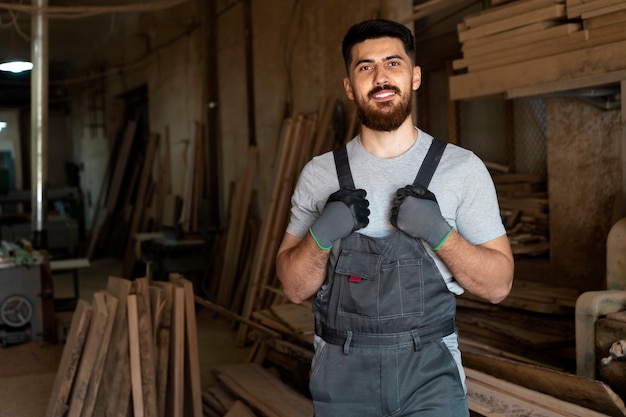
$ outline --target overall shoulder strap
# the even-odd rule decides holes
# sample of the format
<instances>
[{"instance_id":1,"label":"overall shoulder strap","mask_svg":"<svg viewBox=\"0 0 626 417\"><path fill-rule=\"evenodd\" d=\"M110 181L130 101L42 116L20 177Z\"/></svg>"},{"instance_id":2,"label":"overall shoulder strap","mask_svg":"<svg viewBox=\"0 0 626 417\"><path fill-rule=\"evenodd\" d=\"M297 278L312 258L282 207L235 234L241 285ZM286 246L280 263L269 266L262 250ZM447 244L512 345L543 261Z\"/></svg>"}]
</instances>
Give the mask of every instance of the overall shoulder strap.
<instances>
[{"instance_id":1,"label":"overall shoulder strap","mask_svg":"<svg viewBox=\"0 0 626 417\"><path fill-rule=\"evenodd\" d=\"M333 152L339 183L341 189L355 189L354 183L349 164L346 145L345 144L340 147L335 149Z\"/></svg>"},{"instance_id":2,"label":"overall shoulder strap","mask_svg":"<svg viewBox=\"0 0 626 417\"><path fill-rule=\"evenodd\" d=\"M443 153L447 144L448 143L437 139L433 139L430 147L421 166L415 179L412 185L420 185L427 188L441 159Z\"/></svg>"}]
</instances>

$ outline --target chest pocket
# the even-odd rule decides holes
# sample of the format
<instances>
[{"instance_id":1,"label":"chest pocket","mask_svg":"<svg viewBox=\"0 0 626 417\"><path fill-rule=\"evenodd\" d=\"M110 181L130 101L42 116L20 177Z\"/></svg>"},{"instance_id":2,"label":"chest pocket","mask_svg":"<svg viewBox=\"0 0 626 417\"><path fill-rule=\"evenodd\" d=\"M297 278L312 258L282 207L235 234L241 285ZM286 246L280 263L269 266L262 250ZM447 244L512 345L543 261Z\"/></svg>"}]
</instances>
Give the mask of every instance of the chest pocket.
<instances>
[{"instance_id":1,"label":"chest pocket","mask_svg":"<svg viewBox=\"0 0 626 417\"><path fill-rule=\"evenodd\" d=\"M422 266L422 259L386 260L380 255L351 250L342 250L335 268L335 277L340 289L338 314L343 315L377 320L411 316L421 316L424 311L424 286Z\"/></svg>"}]
</instances>

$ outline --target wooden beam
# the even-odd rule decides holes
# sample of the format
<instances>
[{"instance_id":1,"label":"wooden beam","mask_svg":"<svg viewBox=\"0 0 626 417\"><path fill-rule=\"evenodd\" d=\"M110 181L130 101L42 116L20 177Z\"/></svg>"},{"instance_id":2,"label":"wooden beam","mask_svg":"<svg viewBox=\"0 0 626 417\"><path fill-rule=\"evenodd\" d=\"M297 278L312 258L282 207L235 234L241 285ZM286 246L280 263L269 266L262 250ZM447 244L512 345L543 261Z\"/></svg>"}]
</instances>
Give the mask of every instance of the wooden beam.
<instances>
[{"instance_id":1,"label":"wooden beam","mask_svg":"<svg viewBox=\"0 0 626 417\"><path fill-rule=\"evenodd\" d=\"M626 73L621 82L621 147L622 169L622 180L621 213L622 217L626 217Z\"/></svg>"},{"instance_id":2,"label":"wooden beam","mask_svg":"<svg viewBox=\"0 0 626 417\"><path fill-rule=\"evenodd\" d=\"M626 79L626 69L622 70L568 80L560 80L553 82L538 84L520 88L516 88L508 90L505 95L507 99L535 96L544 94L548 94L557 92L583 88L605 86L603 85L614 84ZM622 98L623 101L623 93Z\"/></svg>"}]
</instances>

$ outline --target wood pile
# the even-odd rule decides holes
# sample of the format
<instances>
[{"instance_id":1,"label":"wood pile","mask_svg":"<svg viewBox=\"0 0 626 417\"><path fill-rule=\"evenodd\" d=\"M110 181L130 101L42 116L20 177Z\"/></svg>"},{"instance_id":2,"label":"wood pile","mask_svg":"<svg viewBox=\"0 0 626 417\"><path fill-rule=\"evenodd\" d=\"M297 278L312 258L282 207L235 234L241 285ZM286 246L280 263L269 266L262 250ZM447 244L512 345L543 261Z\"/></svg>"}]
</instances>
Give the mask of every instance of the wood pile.
<instances>
[{"instance_id":1,"label":"wood pile","mask_svg":"<svg viewBox=\"0 0 626 417\"><path fill-rule=\"evenodd\" d=\"M451 94L454 99L469 98L507 92L508 90L581 77L587 75L599 76L607 73L626 69L626 64L622 53L626 45L626 3L621 0L517 0L465 16L457 26L458 38L462 45L463 58L453 61L453 69L466 71L451 78ZM569 67L571 74L562 76L562 69L570 63L577 61L578 65ZM592 61L595 67L578 70L578 66ZM463 87L465 84L479 81L480 85ZM525 69L537 67L535 72Z\"/></svg>"},{"instance_id":2,"label":"wood pile","mask_svg":"<svg viewBox=\"0 0 626 417\"><path fill-rule=\"evenodd\" d=\"M110 276L106 290L94 292L92 304L80 299L74 313L47 408L46 417L77 416L89 417L112 416L143 416L202 417L202 401L194 297L192 283L180 275L172 274L169 282L156 282L150 285L146 277L132 281Z\"/></svg>"},{"instance_id":3,"label":"wood pile","mask_svg":"<svg viewBox=\"0 0 626 417\"><path fill-rule=\"evenodd\" d=\"M548 253L550 249L549 234L549 205L545 179L541 176L535 175L511 174L496 174L492 176L496 188L501 214L514 255L540 255Z\"/></svg>"}]
</instances>

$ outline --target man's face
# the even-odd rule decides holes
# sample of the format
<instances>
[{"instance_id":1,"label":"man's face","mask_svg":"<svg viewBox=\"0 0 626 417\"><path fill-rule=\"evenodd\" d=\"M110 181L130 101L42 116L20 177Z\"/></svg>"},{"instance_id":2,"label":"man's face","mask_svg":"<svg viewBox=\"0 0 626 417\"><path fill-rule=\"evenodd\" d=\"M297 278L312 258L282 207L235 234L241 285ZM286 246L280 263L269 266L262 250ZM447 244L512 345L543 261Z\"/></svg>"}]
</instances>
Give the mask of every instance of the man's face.
<instances>
[{"instance_id":1,"label":"man's face","mask_svg":"<svg viewBox=\"0 0 626 417\"><path fill-rule=\"evenodd\" d=\"M344 86L347 97L355 102L357 112L363 125L373 130L382 131L394 131L402 124L411 113L412 91L417 90L420 84L420 68L413 65L411 60L404 50L402 42L397 38L384 37L386 38L371 39L355 45L352 50L352 61L348 70L348 76L344 80Z\"/></svg>"}]
</instances>

